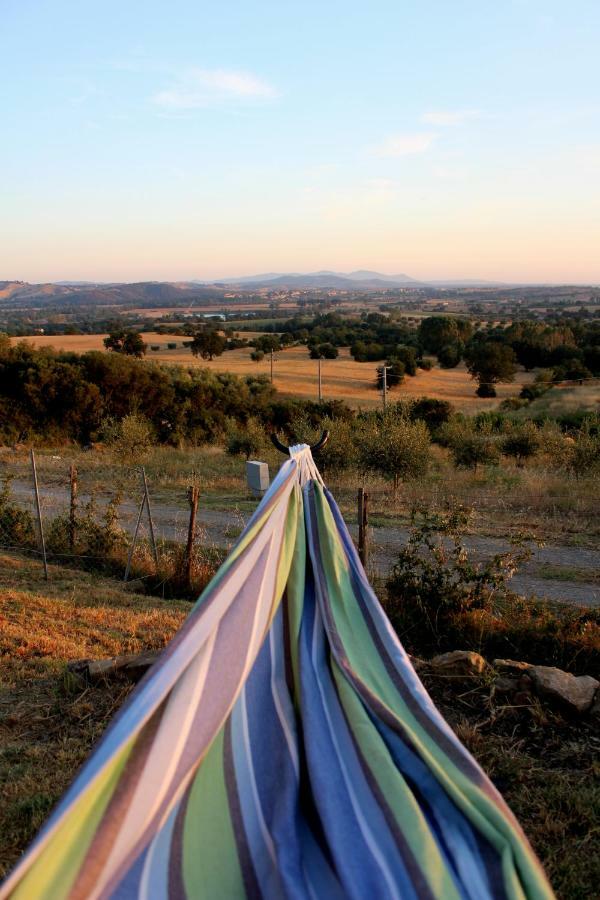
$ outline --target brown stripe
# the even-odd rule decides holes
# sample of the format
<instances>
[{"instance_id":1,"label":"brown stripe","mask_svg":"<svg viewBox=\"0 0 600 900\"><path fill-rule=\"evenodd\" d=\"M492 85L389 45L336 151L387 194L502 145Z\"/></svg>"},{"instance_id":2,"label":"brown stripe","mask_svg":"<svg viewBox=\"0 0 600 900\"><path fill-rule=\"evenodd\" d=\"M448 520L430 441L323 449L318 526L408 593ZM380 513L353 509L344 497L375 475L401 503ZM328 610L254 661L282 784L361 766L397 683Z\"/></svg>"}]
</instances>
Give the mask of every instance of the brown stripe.
<instances>
[{"instance_id":1,"label":"brown stripe","mask_svg":"<svg viewBox=\"0 0 600 900\"><path fill-rule=\"evenodd\" d=\"M172 833L168 867L168 896L174 898L186 898L186 893L183 872L183 834L189 799L196 778L192 778L189 783L180 802Z\"/></svg>"}]
</instances>

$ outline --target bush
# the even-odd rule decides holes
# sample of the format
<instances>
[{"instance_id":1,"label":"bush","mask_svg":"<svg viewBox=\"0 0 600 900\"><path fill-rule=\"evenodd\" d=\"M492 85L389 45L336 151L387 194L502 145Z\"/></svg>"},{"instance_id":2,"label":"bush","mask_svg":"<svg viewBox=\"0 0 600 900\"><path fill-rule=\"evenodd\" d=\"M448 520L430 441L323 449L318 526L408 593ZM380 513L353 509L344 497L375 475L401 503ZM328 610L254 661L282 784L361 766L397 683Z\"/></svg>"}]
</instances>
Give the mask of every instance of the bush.
<instances>
[{"instance_id":1,"label":"bush","mask_svg":"<svg viewBox=\"0 0 600 900\"><path fill-rule=\"evenodd\" d=\"M259 456L266 446L264 426L255 419L250 418L243 427L237 426L231 426L226 437L226 451L230 456L243 455L247 461L252 457Z\"/></svg>"},{"instance_id":2,"label":"bush","mask_svg":"<svg viewBox=\"0 0 600 900\"><path fill-rule=\"evenodd\" d=\"M502 453L506 456L514 457L518 467L522 467L525 460L534 456L538 451L540 447L540 436L537 427L531 422L526 422L521 425L511 425L507 433L501 442L501 447Z\"/></svg>"},{"instance_id":3,"label":"bush","mask_svg":"<svg viewBox=\"0 0 600 900\"><path fill-rule=\"evenodd\" d=\"M493 398L497 396L496 390L493 384L481 383L476 390L476 395L482 398Z\"/></svg>"},{"instance_id":4,"label":"bush","mask_svg":"<svg viewBox=\"0 0 600 900\"><path fill-rule=\"evenodd\" d=\"M250 357L253 362L259 363L264 359L265 355L264 351L260 350L255 350L250 353Z\"/></svg>"},{"instance_id":5,"label":"bush","mask_svg":"<svg viewBox=\"0 0 600 900\"><path fill-rule=\"evenodd\" d=\"M464 345L457 343L452 344L448 344L440 348L437 355L438 361L441 367L445 369L456 368L461 361L464 351Z\"/></svg>"},{"instance_id":6,"label":"bush","mask_svg":"<svg viewBox=\"0 0 600 900\"><path fill-rule=\"evenodd\" d=\"M435 647L443 641L456 617L475 610L490 610L502 598L514 598L507 585L518 564L530 558L532 552L521 545L484 563L474 563L469 557L463 538L472 516L471 510L458 506L444 513L412 512L412 527L407 544L401 551L387 583L388 609L392 623L403 640L405 631L421 643Z\"/></svg>"},{"instance_id":7,"label":"bush","mask_svg":"<svg viewBox=\"0 0 600 900\"><path fill-rule=\"evenodd\" d=\"M0 493L0 544L7 547L14 546L32 548L37 547L37 535L34 520L30 513L17 505L12 500L10 486L10 478L5 478Z\"/></svg>"},{"instance_id":8,"label":"bush","mask_svg":"<svg viewBox=\"0 0 600 900\"><path fill-rule=\"evenodd\" d=\"M167 347L169 350L173 350L177 348L177 343L175 342L169 342L167 343Z\"/></svg>"},{"instance_id":9,"label":"bush","mask_svg":"<svg viewBox=\"0 0 600 900\"><path fill-rule=\"evenodd\" d=\"M477 469L478 465L494 465L499 462L500 454L498 446L491 436L485 433L480 433L462 429L454 438L450 446L455 465L459 467Z\"/></svg>"},{"instance_id":10,"label":"bush","mask_svg":"<svg viewBox=\"0 0 600 900\"><path fill-rule=\"evenodd\" d=\"M135 462L141 461L154 444L157 439L151 422L144 416L137 413L132 413L123 417L120 421L108 420L103 423L102 432L104 439L109 447L126 461Z\"/></svg>"},{"instance_id":11,"label":"bush","mask_svg":"<svg viewBox=\"0 0 600 900\"><path fill-rule=\"evenodd\" d=\"M410 413L411 419L424 421L429 429L432 433L449 421L453 411L453 407L449 402L435 398L422 397L416 400L412 405Z\"/></svg>"},{"instance_id":12,"label":"bush","mask_svg":"<svg viewBox=\"0 0 600 900\"><path fill-rule=\"evenodd\" d=\"M376 414L362 419L362 427L359 433L359 455L360 465L363 470L375 472L384 478L393 480L395 493L400 482L421 477L428 471L430 459L430 437L426 424L421 421L413 422L403 415L383 414Z\"/></svg>"},{"instance_id":13,"label":"bush","mask_svg":"<svg viewBox=\"0 0 600 900\"><path fill-rule=\"evenodd\" d=\"M150 349L155 352L156 352L160 350L160 345L151 345Z\"/></svg>"}]
</instances>

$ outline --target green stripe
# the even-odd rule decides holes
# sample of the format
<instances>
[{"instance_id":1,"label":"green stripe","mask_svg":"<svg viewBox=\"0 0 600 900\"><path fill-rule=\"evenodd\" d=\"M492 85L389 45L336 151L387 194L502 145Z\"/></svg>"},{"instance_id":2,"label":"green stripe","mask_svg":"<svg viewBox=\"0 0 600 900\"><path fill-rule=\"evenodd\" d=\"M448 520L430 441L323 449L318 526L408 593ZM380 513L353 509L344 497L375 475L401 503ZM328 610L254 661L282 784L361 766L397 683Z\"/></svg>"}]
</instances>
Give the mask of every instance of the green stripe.
<instances>
[{"instance_id":1,"label":"green stripe","mask_svg":"<svg viewBox=\"0 0 600 900\"><path fill-rule=\"evenodd\" d=\"M223 766L223 752L224 728L222 728L212 744L195 777L189 797L183 832L183 878L187 898L227 898L233 900L245 898L245 892L230 813Z\"/></svg>"},{"instance_id":2,"label":"green stripe","mask_svg":"<svg viewBox=\"0 0 600 900\"><path fill-rule=\"evenodd\" d=\"M412 853L419 868L433 895L449 900L460 900L460 895L449 872L428 824L410 788L391 757L385 743L368 716L361 701L334 662L332 668L340 699L351 726L353 736L367 765Z\"/></svg>"}]
</instances>

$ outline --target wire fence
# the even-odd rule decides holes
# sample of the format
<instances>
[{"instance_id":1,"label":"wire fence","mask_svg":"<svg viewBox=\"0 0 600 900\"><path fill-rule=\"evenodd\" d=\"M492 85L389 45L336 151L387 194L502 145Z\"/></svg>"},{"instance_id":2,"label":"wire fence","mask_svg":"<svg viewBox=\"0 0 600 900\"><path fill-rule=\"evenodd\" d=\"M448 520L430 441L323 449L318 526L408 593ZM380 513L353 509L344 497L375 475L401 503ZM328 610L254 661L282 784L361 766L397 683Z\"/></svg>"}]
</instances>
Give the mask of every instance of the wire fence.
<instances>
[{"instance_id":1,"label":"wire fence","mask_svg":"<svg viewBox=\"0 0 600 900\"><path fill-rule=\"evenodd\" d=\"M179 504L175 502L154 506L145 470L140 467L138 489L80 492L76 467L65 468L63 480L57 482L55 472L50 485L38 477L35 453L31 450L29 478L22 471L19 478L5 475L0 494L0 550L22 552L41 561L48 579L48 561L106 570L116 575L120 568L125 583L130 579L152 581L158 588L171 580L192 590L200 574L208 577L223 555L223 546L243 529L246 520L236 508L226 518L224 528L219 524L203 524L198 521L199 491L192 485Z\"/></svg>"}]
</instances>

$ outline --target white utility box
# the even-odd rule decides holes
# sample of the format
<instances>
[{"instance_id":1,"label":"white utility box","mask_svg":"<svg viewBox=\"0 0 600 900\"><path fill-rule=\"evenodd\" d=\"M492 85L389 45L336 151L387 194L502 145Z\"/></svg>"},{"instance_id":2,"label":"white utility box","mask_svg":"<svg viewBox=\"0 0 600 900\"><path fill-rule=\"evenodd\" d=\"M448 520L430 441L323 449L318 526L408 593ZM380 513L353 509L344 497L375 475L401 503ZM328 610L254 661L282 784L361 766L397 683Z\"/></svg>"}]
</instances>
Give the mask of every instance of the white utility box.
<instances>
[{"instance_id":1,"label":"white utility box","mask_svg":"<svg viewBox=\"0 0 600 900\"><path fill-rule=\"evenodd\" d=\"M246 467L247 483L250 490L254 496L258 497L263 495L269 487L270 481L268 464L260 461L246 461Z\"/></svg>"}]
</instances>

